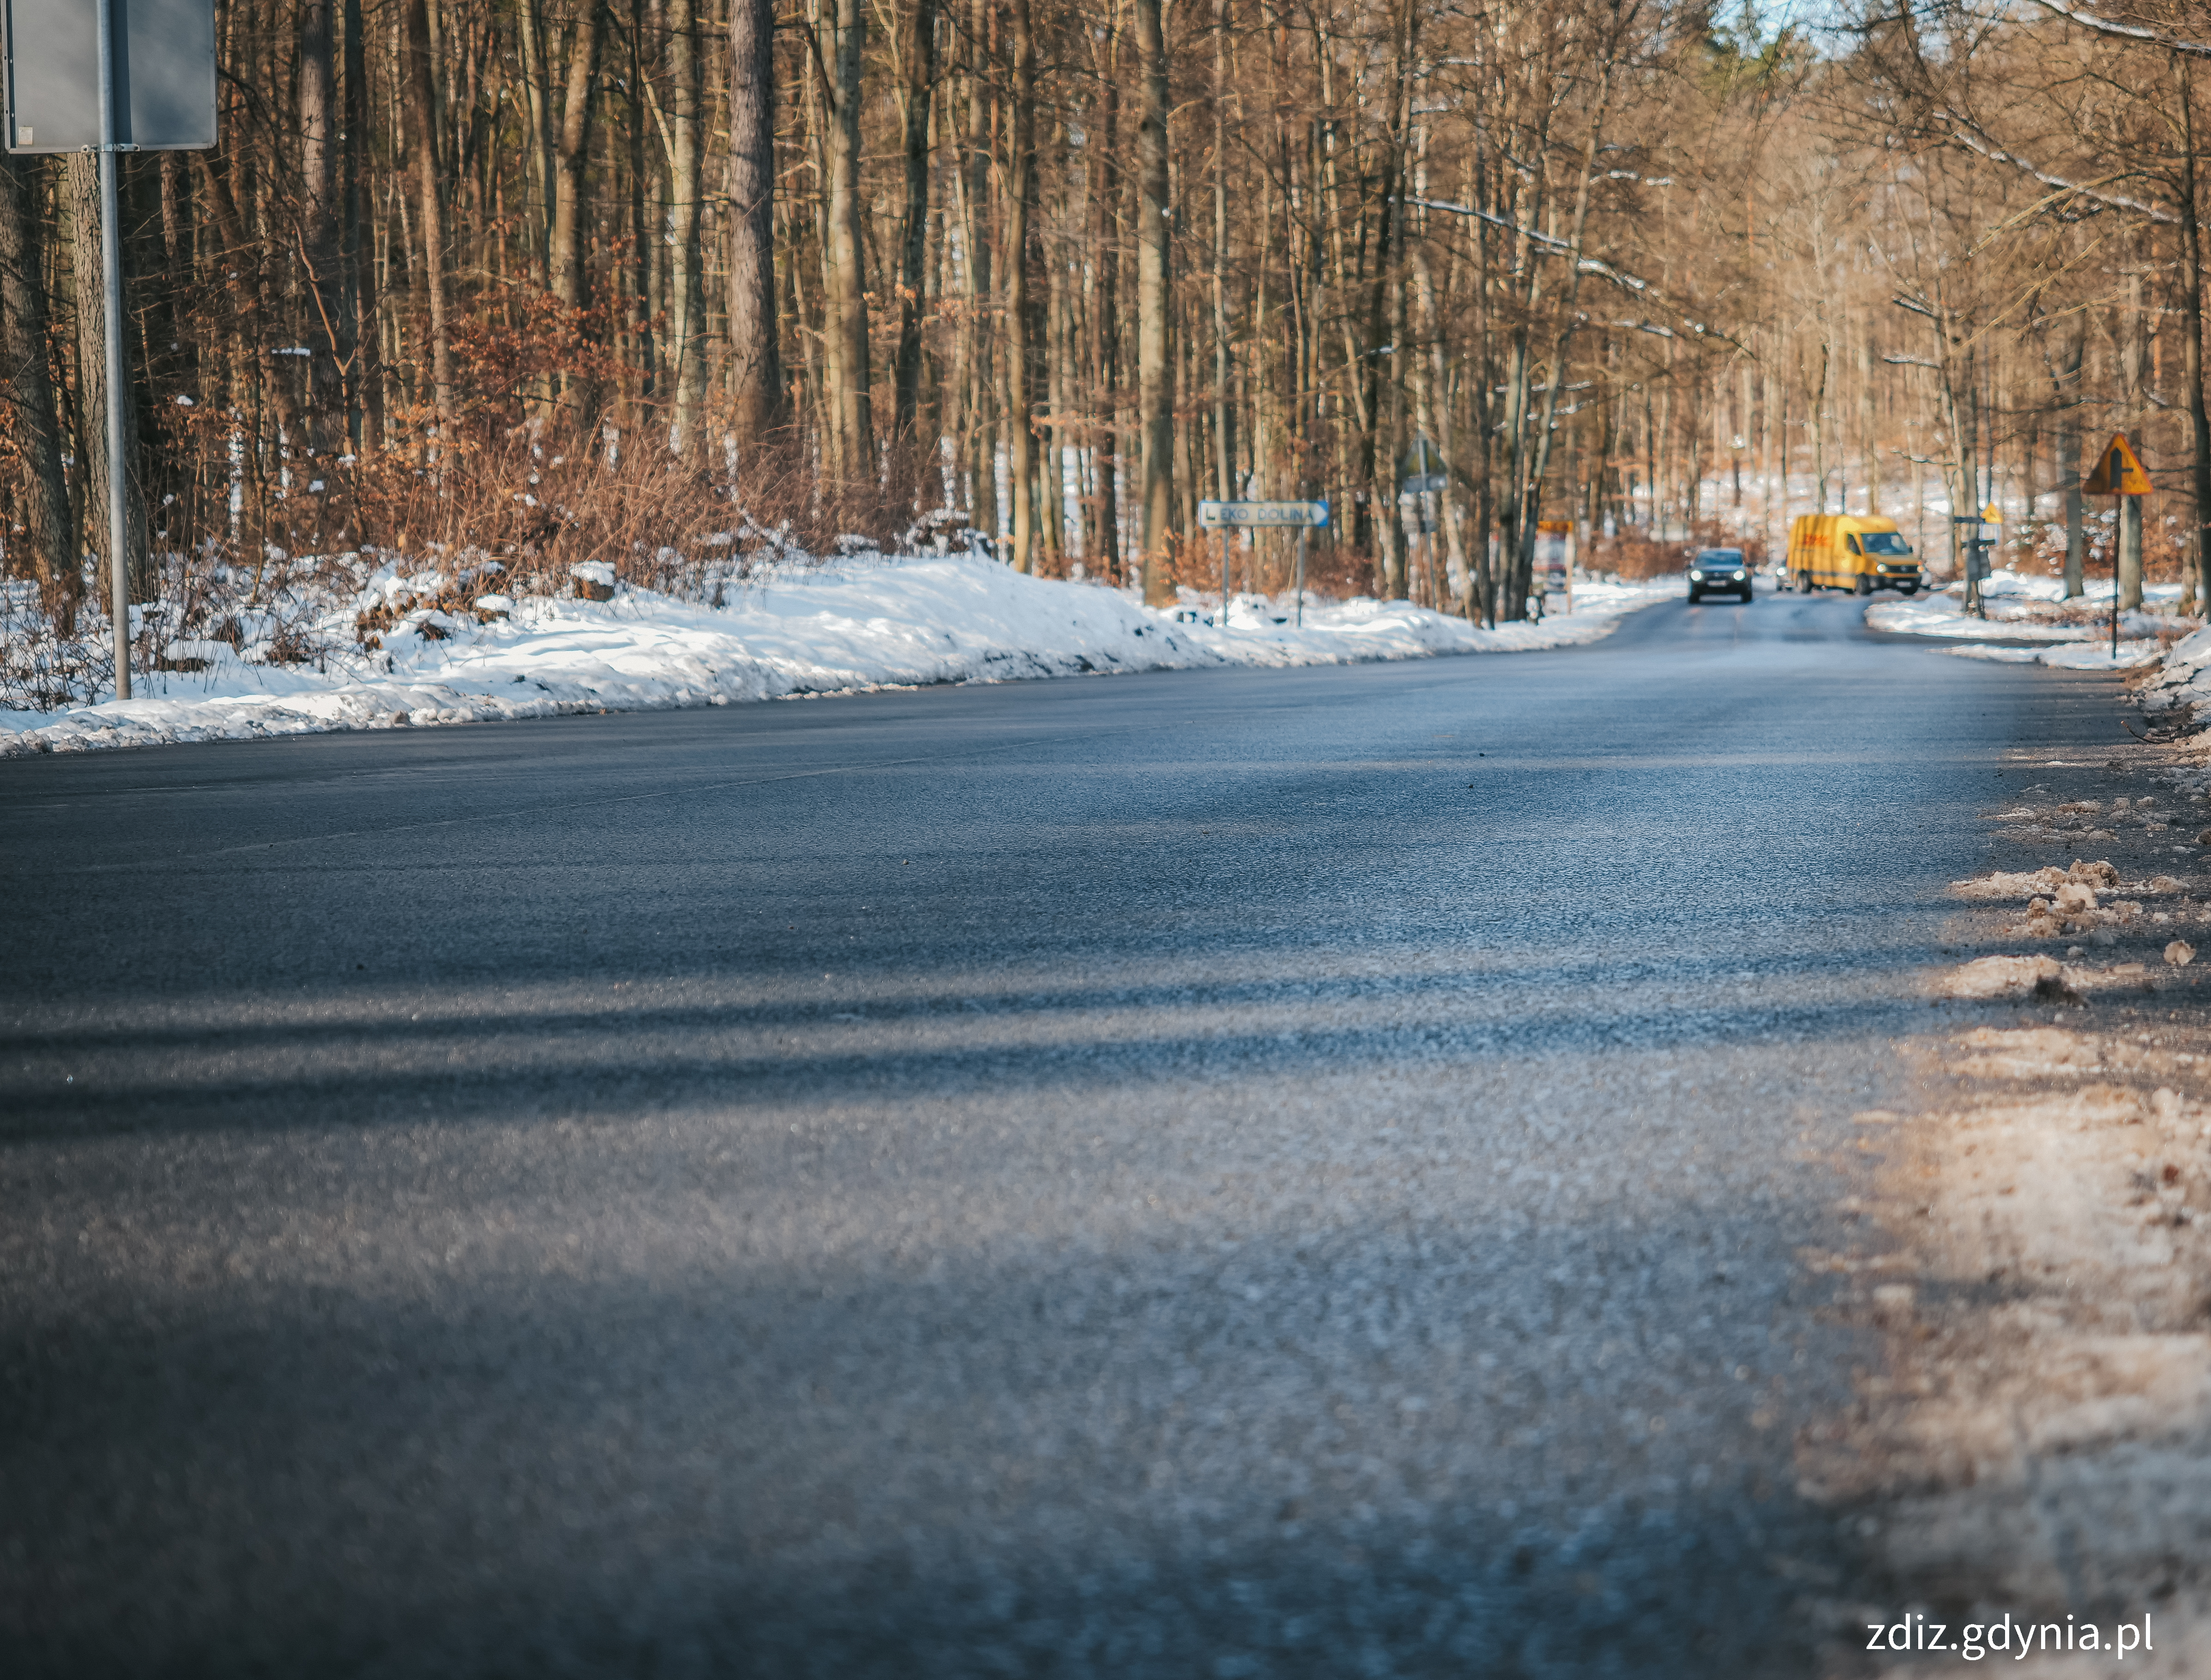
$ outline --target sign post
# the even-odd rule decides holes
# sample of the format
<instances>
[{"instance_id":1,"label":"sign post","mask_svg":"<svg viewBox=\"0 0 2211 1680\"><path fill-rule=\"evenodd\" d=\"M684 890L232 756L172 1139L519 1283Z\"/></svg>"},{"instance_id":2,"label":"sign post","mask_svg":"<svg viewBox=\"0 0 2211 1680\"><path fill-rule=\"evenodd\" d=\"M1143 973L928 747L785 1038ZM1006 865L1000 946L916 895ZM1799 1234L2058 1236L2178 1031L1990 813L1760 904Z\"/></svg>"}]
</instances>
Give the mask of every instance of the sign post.
<instances>
[{"instance_id":1,"label":"sign post","mask_svg":"<svg viewBox=\"0 0 2211 1680\"><path fill-rule=\"evenodd\" d=\"M1294 528L1297 531L1295 579L1297 624L1301 628L1307 530L1328 525L1330 508L1326 501L1240 501L1201 500L1198 505L1198 522L1202 530ZM1225 628L1228 619L1227 565L1224 544L1221 622Z\"/></svg>"},{"instance_id":2,"label":"sign post","mask_svg":"<svg viewBox=\"0 0 2211 1680\"><path fill-rule=\"evenodd\" d=\"M121 397L125 384L117 155L125 151L207 149L215 143L215 43L213 0L99 0L88 18L80 0L0 0L0 19L4 21L4 112L0 112L0 141L15 155L96 152L101 211L100 251L106 348L108 561L117 699L130 698L127 494L130 464Z\"/></svg>"},{"instance_id":3,"label":"sign post","mask_svg":"<svg viewBox=\"0 0 2211 1680\"><path fill-rule=\"evenodd\" d=\"M1417 437L1400 461L1399 495L1401 522L1420 536L1421 557L1427 578L1432 606L1440 610L1440 594L1436 575L1434 533L1439 529L1442 514L1439 497L1447 487L1447 468L1435 444L1425 435Z\"/></svg>"},{"instance_id":4,"label":"sign post","mask_svg":"<svg viewBox=\"0 0 2211 1680\"><path fill-rule=\"evenodd\" d=\"M126 455L122 396L126 378L123 349L122 290L116 151L118 133L112 0L99 0L97 10L100 128L98 168L101 221L101 255L104 313L108 507L108 536L116 699L130 698L130 620L128 579Z\"/></svg>"},{"instance_id":5,"label":"sign post","mask_svg":"<svg viewBox=\"0 0 2211 1680\"><path fill-rule=\"evenodd\" d=\"M1993 502L1977 514L1953 515L1954 536L1964 545L1966 557L1965 579L1967 588L1967 610L1977 616L1986 618L1979 588L1991 573L1987 553L2002 537L2001 511Z\"/></svg>"},{"instance_id":6,"label":"sign post","mask_svg":"<svg viewBox=\"0 0 2211 1680\"><path fill-rule=\"evenodd\" d=\"M2123 433L2115 434L2099 458L2097 466L2081 487L2084 494L2111 494L2118 518L2115 522L2113 555L2113 592L2111 628L2111 654L2116 664L2118 644L2120 576L2120 550L2125 541L2124 499L2150 494L2153 488L2140 461Z\"/></svg>"}]
</instances>

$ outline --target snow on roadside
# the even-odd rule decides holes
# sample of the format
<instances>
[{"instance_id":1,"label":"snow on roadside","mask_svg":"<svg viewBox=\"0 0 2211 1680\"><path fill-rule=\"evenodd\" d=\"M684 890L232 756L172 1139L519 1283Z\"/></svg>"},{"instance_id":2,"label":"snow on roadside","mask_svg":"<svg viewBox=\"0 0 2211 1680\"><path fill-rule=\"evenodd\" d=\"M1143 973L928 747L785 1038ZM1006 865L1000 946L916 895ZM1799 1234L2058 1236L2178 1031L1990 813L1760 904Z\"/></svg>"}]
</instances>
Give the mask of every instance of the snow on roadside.
<instances>
[{"instance_id":1,"label":"snow on roadside","mask_svg":"<svg viewBox=\"0 0 2211 1680\"><path fill-rule=\"evenodd\" d=\"M2211 708L2211 625L2179 640L2163 653L2163 670L2143 686L2140 695L2146 713L2154 713L2190 709L2201 713Z\"/></svg>"},{"instance_id":2,"label":"snow on roadside","mask_svg":"<svg viewBox=\"0 0 2211 1680\"><path fill-rule=\"evenodd\" d=\"M1578 587L1575 614L1489 630L1402 602L1307 603L1301 629L1289 608L1253 595L1236 598L1227 627L1212 625L1190 596L1180 614L1149 610L1124 592L1095 585L1033 579L979 558L856 556L814 567L772 568L730 587L719 609L627 589L607 603L526 596L482 599L510 616L489 620L417 608L385 633L380 651L352 650L354 614L410 581L388 570L320 625L325 641L350 650L317 668L251 664L219 641L171 648L207 662L204 670L145 674L134 698L50 713L0 711L0 755L622 710L664 709L895 687L1222 665L1293 666L1549 648L1592 641L1611 632L1625 612L1678 596L1679 581Z\"/></svg>"},{"instance_id":3,"label":"snow on roadside","mask_svg":"<svg viewBox=\"0 0 2211 1680\"><path fill-rule=\"evenodd\" d=\"M2075 643L2044 647L1995 646L1980 645L1949 648L1943 651L1958 657L1995 662L2038 664L2051 668L2080 670L2126 670L2157 663L2162 645L2155 640L2121 640L2115 658L2107 642L2092 644Z\"/></svg>"},{"instance_id":4,"label":"snow on roadside","mask_svg":"<svg viewBox=\"0 0 2211 1680\"><path fill-rule=\"evenodd\" d=\"M1865 610L1864 622L1871 628L1888 633L1968 640L2022 643L2092 642L2109 635L2110 584L2091 584L2084 596L2066 599L2062 579L2032 576L2000 569L1984 582L1984 619L1966 615L1960 587L1955 585L1925 597L1873 602ZM2129 610L2121 615L2122 638L2141 640L2194 627L2194 621L2153 610ZM2178 585L2148 585L2144 589L2145 607L2153 609L2178 602Z\"/></svg>"},{"instance_id":5,"label":"snow on roadside","mask_svg":"<svg viewBox=\"0 0 2211 1680\"><path fill-rule=\"evenodd\" d=\"M2072 670L2131 670L2156 662L2165 637L2193 629L2197 621L2153 610L2178 603L2178 585L2147 585L2143 591L2147 610L2128 610L2120 615L2121 641L2115 658L2109 643L2111 585L2091 583L2082 597L2065 598L2063 579L1997 570L1983 585L1986 618L1966 615L1960 586L1954 585L1928 597L1873 602L1865 610L1864 621L1872 630L1969 643L1944 650L1962 658Z\"/></svg>"}]
</instances>

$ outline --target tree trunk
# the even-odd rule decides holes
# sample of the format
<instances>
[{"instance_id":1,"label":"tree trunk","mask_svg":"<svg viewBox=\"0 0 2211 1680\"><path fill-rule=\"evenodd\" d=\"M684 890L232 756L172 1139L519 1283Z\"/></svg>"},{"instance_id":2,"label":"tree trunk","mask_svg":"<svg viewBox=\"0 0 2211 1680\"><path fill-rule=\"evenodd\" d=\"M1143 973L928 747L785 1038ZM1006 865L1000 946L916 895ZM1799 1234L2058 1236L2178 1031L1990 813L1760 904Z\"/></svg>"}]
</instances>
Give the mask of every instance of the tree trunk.
<instances>
[{"instance_id":1,"label":"tree trunk","mask_svg":"<svg viewBox=\"0 0 2211 1680\"><path fill-rule=\"evenodd\" d=\"M1570 274L1560 305L1560 325L1554 342L1541 420L1536 428L1530 482L1531 508L1520 522L1518 572L1524 579L1531 569L1543 481L1548 469L1554 421L1567 373L1566 354L1575 327L1591 187L1603 130L1609 115L1619 42L1608 42L1598 76L1595 104L1581 164L1572 221Z\"/></svg>"},{"instance_id":2,"label":"tree trunk","mask_svg":"<svg viewBox=\"0 0 2211 1680\"><path fill-rule=\"evenodd\" d=\"M930 134L934 91L937 75L936 0L915 0L903 54L905 76L902 146L904 160L904 198L899 282L900 334L893 369L893 470L898 476L894 500L903 517L912 507L922 440L916 434L923 360L922 295L930 228Z\"/></svg>"},{"instance_id":3,"label":"tree trunk","mask_svg":"<svg viewBox=\"0 0 2211 1680\"><path fill-rule=\"evenodd\" d=\"M2184 559L2179 610L2184 615L2211 607L2211 551L2207 551L2207 532L2211 532L2211 415L2207 415L2203 361L2204 315L2202 253L2194 137L2191 76L2188 59L2175 54L2182 129L2182 190L2179 195L2184 346L2184 373L2190 422L2193 512Z\"/></svg>"},{"instance_id":4,"label":"tree trunk","mask_svg":"<svg viewBox=\"0 0 2211 1680\"><path fill-rule=\"evenodd\" d=\"M74 637L76 609L85 591L82 554L62 463L64 449L50 373L44 244L35 191L41 164L39 159L0 155L0 371L4 371L0 413L6 437L24 462L15 508L22 535L9 543L11 560L21 561L37 582L41 604L64 638Z\"/></svg>"},{"instance_id":5,"label":"tree trunk","mask_svg":"<svg viewBox=\"0 0 2211 1680\"><path fill-rule=\"evenodd\" d=\"M1408 209L1404 203L1410 144L1412 58L1417 12L1412 0L1405 0L1396 25L1390 147L1384 177L1384 243L1377 268L1377 285L1386 288L1390 343L1384 429L1374 452L1373 492L1387 536L1382 591L1391 599L1409 599L1409 531L1398 477L1408 444L1406 407L1407 368L1413 359L1408 306Z\"/></svg>"},{"instance_id":6,"label":"tree trunk","mask_svg":"<svg viewBox=\"0 0 2211 1680\"><path fill-rule=\"evenodd\" d=\"M1009 173L1006 197L1004 257L1006 339L1005 373L1009 487L1012 502L1012 565L1026 573L1034 570L1038 531L1033 312L1031 282L1031 225L1037 193L1034 131L1036 57L1029 0L1009 0L1012 72Z\"/></svg>"},{"instance_id":7,"label":"tree trunk","mask_svg":"<svg viewBox=\"0 0 2211 1680\"><path fill-rule=\"evenodd\" d=\"M339 202L336 163L338 134L332 0L306 0L302 7L297 92L300 128L302 238L307 265L306 281L312 308L308 388L306 450L317 457L335 451L342 395L339 370L345 359L339 237Z\"/></svg>"},{"instance_id":8,"label":"tree trunk","mask_svg":"<svg viewBox=\"0 0 2211 1680\"><path fill-rule=\"evenodd\" d=\"M90 151L66 155L66 177L73 243L72 264L75 282L78 437L74 458L84 464L82 536L87 548L97 549L104 562L100 576L112 575L107 541L109 495L108 403L112 399L122 408L121 434L128 445L139 436L132 385L127 379L118 391L107 391L100 199L97 155ZM131 597L143 599L150 573L144 500L136 459L124 462L126 560ZM123 319L127 347L130 318L126 312ZM124 603L110 603L118 615ZM132 361L126 347L125 366Z\"/></svg>"},{"instance_id":9,"label":"tree trunk","mask_svg":"<svg viewBox=\"0 0 2211 1680\"><path fill-rule=\"evenodd\" d=\"M538 284L550 290L549 250L557 147L554 130L547 33L541 0L518 0L516 13L528 128L525 148L525 167L533 200L526 225L530 269Z\"/></svg>"},{"instance_id":10,"label":"tree trunk","mask_svg":"<svg viewBox=\"0 0 2211 1680\"><path fill-rule=\"evenodd\" d=\"M672 452L686 462L699 458L698 433L706 392L707 362L700 229L701 222L699 37L694 0L669 0L668 51L670 77L671 203L669 352L675 363L675 408L669 441Z\"/></svg>"},{"instance_id":11,"label":"tree trunk","mask_svg":"<svg viewBox=\"0 0 2211 1680\"><path fill-rule=\"evenodd\" d=\"M1102 576L1117 584L1122 581L1118 473L1120 470L1119 439L1121 333L1118 304L1123 245L1123 183L1118 155L1119 84L1109 73L1101 95L1103 108L1097 226L1097 299L1098 424L1092 429L1097 440L1094 461L1097 502L1096 539L1091 552ZM1118 58L1115 40L1109 39L1101 50L1111 60Z\"/></svg>"},{"instance_id":12,"label":"tree trunk","mask_svg":"<svg viewBox=\"0 0 2211 1680\"><path fill-rule=\"evenodd\" d=\"M2081 442L2078 415L2087 332L2087 316L2077 312L2062 365L2050 359L2045 339L2044 356L2051 383L2057 424L2057 487L2063 494L2066 536L2063 591L2066 598L2075 598L2085 593L2085 512L2081 487Z\"/></svg>"},{"instance_id":13,"label":"tree trunk","mask_svg":"<svg viewBox=\"0 0 2211 1680\"><path fill-rule=\"evenodd\" d=\"M1233 464L1234 434L1229 401L1230 358L1227 293L1229 246L1227 166L1227 133L1226 112L1228 94L1227 0L1214 0L1213 147L1213 207L1211 298L1214 349L1212 388L1215 495L1225 500L1237 495Z\"/></svg>"},{"instance_id":14,"label":"tree trunk","mask_svg":"<svg viewBox=\"0 0 2211 1680\"><path fill-rule=\"evenodd\" d=\"M774 264L774 118L773 0L730 0L730 152L729 171L731 226L728 300L731 402L741 446L754 446L785 424L784 376L780 356Z\"/></svg>"},{"instance_id":15,"label":"tree trunk","mask_svg":"<svg viewBox=\"0 0 2211 1680\"><path fill-rule=\"evenodd\" d=\"M369 227L367 163L371 120L362 0L343 0L344 197L342 236L347 295L342 314L350 437L355 453L364 454L382 445L385 425L383 371L378 346L379 293L373 234ZM356 528L355 541L366 540Z\"/></svg>"},{"instance_id":16,"label":"tree trunk","mask_svg":"<svg viewBox=\"0 0 2211 1680\"><path fill-rule=\"evenodd\" d=\"M440 167L431 119L436 103L427 0L408 0L404 9L408 50L407 82L403 104L406 143L414 167L427 297L434 404L441 432L449 423L454 405L448 287L450 253L445 226Z\"/></svg>"},{"instance_id":17,"label":"tree trunk","mask_svg":"<svg viewBox=\"0 0 2211 1680\"><path fill-rule=\"evenodd\" d=\"M825 0L821 15L828 29L821 56L828 71L822 90L826 106L827 225L823 232L827 365L831 384L828 422L837 441L837 470L847 494L873 488L875 476L869 338L859 183L862 70L867 26L864 0Z\"/></svg>"},{"instance_id":18,"label":"tree trunk","mask_svg":"<svg viewBox=\"0 0 2211 1680\"><path fill-rule=\"evenodd\" d=\"M1169 567L1174 520L1172 471L1174 378L1168 339L1171 207L1168 193L1167 82L1161 0L1133 0L1141 93L1136 151L1137 167L1138 371L1142 488L1141 537L1145 601L1154 606L1172 605L1177 597Z\"/></svg>"},{"instance_id":19,"label":"tree trunk","mask_svg":"<svg viewBox=\"0 0 2211 1680\"><path fill-rule=\"evenodd\" d=\"M994 337L989 330L993 270L988 231L990 170L990 100L986 97L985 72L991 58L991 34L997 11L991 0L972 0L967 33L969 52L965 82L966 130L964 154L957 176L967 284L960 343L962 388L966 417L963 457L971 486L971 526L993 546L998 541L1000 525L996 486L996 408L991 373Z\"/></svg>"},{"instance_id":20,"label":"tree trunk","mask_svg":"<svg viewBox=\"0 0 2211 1680\"><path fill-rule=\"evenodd\" d=\"M578 0L580 13L569 25L566 86L554 161L554 209L547 265L550 289L556 299L572 311L582 308L586 299L582 243L586 209L583 194L583 174L589 158L599 64L605 32L605 7L597 0ZM409 0L410 17L423 6L423 0Z\"/></svg>"},{"instance_id":21,"label":"tree trunk","mask_svg":"<svg viewBox=\"0 0 2211 1680\"><path fill-rule=\"evenodd\" d=\"M1465 592L1461 610L1472 618L1473 580L1457 514L1459 467L1452 425L1446 361L1444 349L1442 306L1431 265L1424 248L1414 254L1414 274L1420 295L1424 352L1417 363L1417 396L1419 425L1435 446L1444 484L1437 497L1438 523L1445 537L1449 574ZM1438 611L1444 609L1440 598L1431 603Z\"/></svg>"}]
</instances>

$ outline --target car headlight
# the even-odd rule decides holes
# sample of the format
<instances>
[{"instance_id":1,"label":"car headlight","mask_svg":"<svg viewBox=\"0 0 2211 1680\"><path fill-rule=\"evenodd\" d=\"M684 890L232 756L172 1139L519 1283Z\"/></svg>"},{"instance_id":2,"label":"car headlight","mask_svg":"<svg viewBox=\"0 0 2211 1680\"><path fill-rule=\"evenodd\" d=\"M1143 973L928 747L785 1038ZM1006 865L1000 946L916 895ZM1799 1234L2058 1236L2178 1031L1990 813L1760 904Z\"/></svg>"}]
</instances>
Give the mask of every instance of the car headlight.
<instances>
[{"instance_id":1,"label":"car headlight","mask_svg":"<svg viewBox=\"0 0 2211 1680\"><path fill-rule=\"evenodd\" d=\"M1692 570L1688 575L1691 581L1704 581L1704 575L1700 571Z\"/></svg>"},{"instance_id":2,"label":"car headlight","mask_svg":"<svg viewBox=\"0 0 2211 1680\"><path fill-rule=\"evenodd\" d=\"M1738 571L1732 574L1734 581L1744 581L1747 574L1742 571Z\"/></svg>"}]
</instances>

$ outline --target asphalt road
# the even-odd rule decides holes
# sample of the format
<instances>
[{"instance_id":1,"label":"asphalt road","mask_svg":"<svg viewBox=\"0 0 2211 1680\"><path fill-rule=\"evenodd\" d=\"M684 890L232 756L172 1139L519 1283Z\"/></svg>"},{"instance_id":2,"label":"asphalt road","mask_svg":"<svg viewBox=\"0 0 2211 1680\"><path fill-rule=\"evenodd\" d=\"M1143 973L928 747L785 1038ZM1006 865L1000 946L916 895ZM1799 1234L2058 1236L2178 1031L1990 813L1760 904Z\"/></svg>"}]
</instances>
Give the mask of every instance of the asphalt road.
<instances>
[{"instance_id":1,"label":"asphalt road","mask_svg":"<svg viewBox=\"0 0 2211 1680\"><path fill-rule=\"evenodd\" d=\"M1796 1495L1792 1437L1840 1405L1869 1346L1832 1322L1798 1251L1842 1243L1852 1113L1897 1095L1887 1040L1928 1021L1914 972L1936 958L1941 883L1975 867L2008 746L2109 738L2108 681L1969 662L1865 634L1852 601L1761 597L1754 605L1661 606L1590 650L1294 672L1170 674L0 763L8 955L0 989L0 1668L11 1675L1742 1676L1812 1672L1822 1604L1863 1593L1845 1524Z\"/></svg>"}]
</instances>

